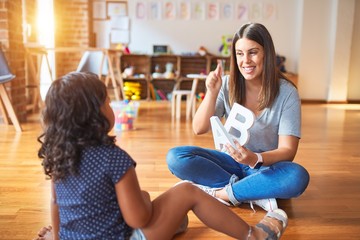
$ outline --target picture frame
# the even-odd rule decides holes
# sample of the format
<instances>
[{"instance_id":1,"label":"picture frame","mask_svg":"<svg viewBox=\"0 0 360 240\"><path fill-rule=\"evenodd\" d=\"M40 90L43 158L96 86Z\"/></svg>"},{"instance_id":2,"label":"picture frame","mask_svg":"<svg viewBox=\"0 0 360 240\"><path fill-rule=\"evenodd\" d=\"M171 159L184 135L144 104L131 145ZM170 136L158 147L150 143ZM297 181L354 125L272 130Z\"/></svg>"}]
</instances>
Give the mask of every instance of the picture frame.
<instances>
[{"instance_id":1,"label":"picture frame","mask_svg":"<svg viewBox=\"0 0 360 240\"><path fill-rule=\"evenodd\" d=\"M153 45L153 54L169 54L169 47L166 45Z\"/></svg>"},{"instance_id":2,"label":"picture frame","mask_svg":"<svg viewBox=\"0 0 360 240\"><path fill-rule=\"evenodd\" d=\"M107 1L106 3L107 7L106 8L107 12L107 16L108 18L115 17L128 16L127 1Z\"/></svg>"},{"instance_id":3,"label":"picture frame","mask_svg":"<svg viewBox=\"0 0 360 240\"><path fill-rule=\"evenodd\" d=\"M92 8L92 16L94 20L106 20L107 16L106 9L106 3L102 1L93 1Z\"/></svg>"}]
</instances>

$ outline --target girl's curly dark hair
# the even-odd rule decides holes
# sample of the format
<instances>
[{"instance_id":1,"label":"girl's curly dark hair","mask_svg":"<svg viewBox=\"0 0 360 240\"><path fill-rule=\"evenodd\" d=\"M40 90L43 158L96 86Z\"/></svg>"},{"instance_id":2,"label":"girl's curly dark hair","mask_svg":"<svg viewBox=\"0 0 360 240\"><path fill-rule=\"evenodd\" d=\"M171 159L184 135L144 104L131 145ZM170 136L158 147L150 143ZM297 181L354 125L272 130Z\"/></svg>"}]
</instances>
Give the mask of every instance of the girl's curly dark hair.
<instances>
[{"instance_id":1,"label":"girl's curly dark hair","mask_svg":"<svg viewBox=\"0 0 360 240\"><path fill-rule=\"evenodd\" d=\"M42 114L42 119L44 131L37 139L41 144L38 154L39 158L43 159L42 164L45 174L54 180L60 180L71 174L77 174L82 150L86 147L98 145L115 145L115 137L107 135L111 127L107 119L101 111L101 107L105 102L107 95L106 87L102 81L94 73L72 72L54 81L51 85L46 96L45 103L45 107Z\"/></svg>"}]
</instances>

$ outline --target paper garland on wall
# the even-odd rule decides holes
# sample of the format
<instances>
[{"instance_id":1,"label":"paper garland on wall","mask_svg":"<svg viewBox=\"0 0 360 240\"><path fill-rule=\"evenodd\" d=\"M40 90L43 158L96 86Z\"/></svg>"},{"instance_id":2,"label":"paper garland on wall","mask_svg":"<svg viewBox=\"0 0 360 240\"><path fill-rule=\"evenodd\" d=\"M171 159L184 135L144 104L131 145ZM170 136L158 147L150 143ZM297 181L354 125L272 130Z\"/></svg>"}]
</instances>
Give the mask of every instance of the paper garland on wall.
<instances>
[{"instance_id":1,"label":"paper garland on wall","mask_svg":"<svg viewBox=\"0 0 360 240\"><path fill-rule=\"evenodd\" d=\"M130 14L139 20L231 20L250 21L275 20L277 17L277 7L275 3L268 2L266 3L261 2L255 3L250 3L243 1L210 1L200 1L178 0L149 1L141 0L135 1L135 14Z\"/></svg>"}]
</instances>

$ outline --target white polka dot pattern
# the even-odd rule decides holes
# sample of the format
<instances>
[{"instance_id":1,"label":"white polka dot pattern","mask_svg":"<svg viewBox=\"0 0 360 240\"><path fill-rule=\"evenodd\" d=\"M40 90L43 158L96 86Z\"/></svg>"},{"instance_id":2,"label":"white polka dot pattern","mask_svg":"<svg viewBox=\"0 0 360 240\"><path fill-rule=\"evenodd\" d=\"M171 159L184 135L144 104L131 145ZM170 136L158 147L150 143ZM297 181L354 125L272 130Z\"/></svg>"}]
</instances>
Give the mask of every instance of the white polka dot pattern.
<instances>
[{"instance_id":1,"label":"white polka dot pattern","mask_svg":"<svg viewBox=\"0 0 360 240\"><path fill-rule=\"evenodd\" d=\"M60 216L60 239L128 239L131 234L132 230L124 221L117 201L115 190L115 185L131 166L137 165L132 158L123 150L116 146L99 146L97 147L89 147L83 151L79 168L79 174L75 176L70 176L56 183L55 186Z\"/></svg>"}]
</instances>

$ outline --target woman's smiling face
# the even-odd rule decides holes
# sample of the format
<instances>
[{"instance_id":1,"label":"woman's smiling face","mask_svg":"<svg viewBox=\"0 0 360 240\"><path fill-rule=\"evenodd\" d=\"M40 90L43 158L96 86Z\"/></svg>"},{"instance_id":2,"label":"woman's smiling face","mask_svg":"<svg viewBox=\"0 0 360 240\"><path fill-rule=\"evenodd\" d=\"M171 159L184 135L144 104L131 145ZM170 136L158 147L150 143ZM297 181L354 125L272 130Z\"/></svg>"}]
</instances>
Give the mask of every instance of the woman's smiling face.
<instances>
[{"instance_id":1,"label":"woman's smiling face","mask_svg":"<svg viewBox=\"0 0 360 240\"><path fill-rule=\"evenodd\" d=\"M264 50L262 46L256 42L245 38L240 38L235 44L236 58L238 67L245 80L255 80L261 82L261 78L263 70L264 54Z\"/></svg>"}]
</instances>

